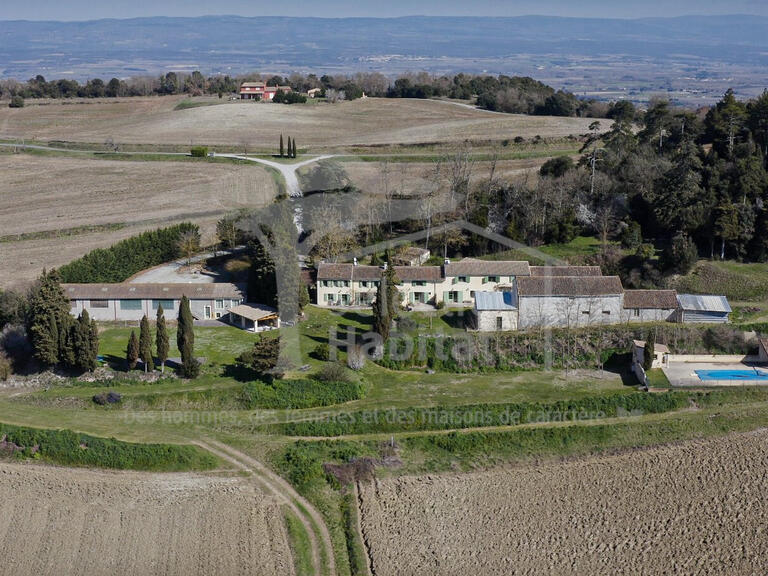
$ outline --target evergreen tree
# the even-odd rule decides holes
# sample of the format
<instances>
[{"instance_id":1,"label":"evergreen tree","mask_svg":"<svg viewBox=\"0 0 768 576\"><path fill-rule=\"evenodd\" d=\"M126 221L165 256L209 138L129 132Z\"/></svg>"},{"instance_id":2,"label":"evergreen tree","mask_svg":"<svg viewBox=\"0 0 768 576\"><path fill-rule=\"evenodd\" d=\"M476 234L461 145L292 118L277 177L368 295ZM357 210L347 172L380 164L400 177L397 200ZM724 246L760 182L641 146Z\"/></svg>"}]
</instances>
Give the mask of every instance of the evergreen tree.
<instances>
[{"instance_id":1,"label":"evergreen tree","mask_svg":"<svg viewBox=\"0 0 768 576\"><path fill-rule=\"evenodd\" d=\"M394 268L390 263L391 259L389 253L387 253L387 259L386 268L378 285L376 299L373 304L374 322L374 330L381 335L384 342L388 340L392 323L397 316L400 302L400 296L397 287L399 281L395 273Z\"/></svg>"},{"instance_id":2,"label":"evergreen tree","mask_svg":"<svg viewBox=\"0 0 768 576\"><path fill-rule=\"evenodd\" d=\"M74 325L74 330L73 345L75 360L75 367L82 371L93 371L96 367L97 353L93 341L93 324L90 319L88 313L85 309L79 316Z\"/></svg>"},{"instance_id":3,"label":"evergreen tree","mask_svg":"<svg viewBox=\"0 0 768 576\"><path fill-rule=\"evenodd\" d=\"M281 158L284 157L285 150L284 149L284 143L283 136L281 133L280 137L279 154Z\"/></svg>"},{"instance_id":4,"label":"evergreen tree","mask_svg":"<svg viewBox=\"0 0 768 576\"><path fill-rule=\"evenodd\" d=\"M128 344L126 351L126 358L128 365L129 370L133 370L136 366L138 361L140 352L139 349L139 343L136 337L135 333L132 329L130 336Z\"/></svg>"},{"instance_id":5,"label":"evergreen tree","mask_svg":"<svg viewBox=\"0 0 768 576\"><path fill-rule=\"evenodd\" d=\"M181 301L178 320L177 335L177 346L181 354L182 366L182 373L185 378L195 378L199 373L199 365L194 355L194 338L193 319L190 308L189 299L184 295Z\"/></svg>"},{"instance_id":6,"label":"evergreen tree","mask_svg":"<svg viewBox=\"0 0 768 576\"><path fill-rule=\"evenodd\" d=\"M74 368L76 364L75 337L77 324L72 322L69 318L62 318L58 324L59 334L58 342L59 344L59 363L68 368Z\"/></svg>"},{"instance_id":7,"label":"evergreen tree","mask_svg":"<svg viewBox=\"0 0 768 576\"><path fill-rule=\"evenodd\" d=\"M292 157L292 141L290 135L287 140L287 157L290 158Z\"/></svg>"},{"instance_id":8,"label":"evergreen tree","mask_svg":"<svg viewBox=\"0 0 768 576\"><path fill-rule=\"evenodd\" d=\"M161 372L164 372L165 363L168 359L169 347L169 339L162 305L160 305L157 310L156 333L156 340L157 358L161 365Z\"/></svg>"},{"instance_id":9,"label":"evergreen tree","mask_svg":"<svg viewBox=\"0 0 768 576\"><path fill-rule=\"evenodd\" d=\"M649 371L652 367L653 361L655 357L655 335L653 331L649 331L646 340L643 352L643 366L644 370Z\"/></svg>"},{"instance_id":10,"label":"evergreen tree","mask_svg":"<svg viewBox=\"0 0 768 576\"><path fill-rule=\"evenodd\" d=\"M40 363L49 366L56 365L60 359L60 326L68 327L71 322L69 301L61 288L59 274L53 270L49 272L44 271L30 294L29 305L28 329L35 356Z\"/></svg>"},{"instance_id":11,"label":"evergreen tree","mask_svg":"<svg viewBox=\"0 0 768 576\"><path fill-rule=\"evenodd\" d=\"M154 367L152 351L151 335L149 323L147 316L144 315L141 321L140 325L139 354L144 366L145 373L153 371Z\"/></svg>"},{"instance_id":12,"label":"evergreen tree","mask_svg":"<svg viewBox=\"0 0 768 576\"><path fill-rule=\"evenodd\" d=\"M91 319L90 324L90 339L91 353L96 363L98 362L99 348L99 342L98 327L95 320Z\"/></svg>"},{"instance_id":13,"label":"evergreen tree","mask_svg":"<svg viewBox=\"0 0 768 576\"><path fill-rule=\"evenodd\" d=\"M294 137L292 145L293 147L293 158L296 158L297 156L297 151L295 139Z\"/></svg>"}]
</instances>

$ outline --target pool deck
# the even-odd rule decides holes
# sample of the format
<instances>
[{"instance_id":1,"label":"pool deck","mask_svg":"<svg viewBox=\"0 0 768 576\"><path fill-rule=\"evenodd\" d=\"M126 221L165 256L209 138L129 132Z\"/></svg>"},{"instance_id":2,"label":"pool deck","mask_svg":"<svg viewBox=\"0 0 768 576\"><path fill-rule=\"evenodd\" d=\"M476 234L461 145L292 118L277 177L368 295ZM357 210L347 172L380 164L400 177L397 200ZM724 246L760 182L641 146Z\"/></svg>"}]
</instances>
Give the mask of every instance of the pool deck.
<instances>
[{"instance_id":1,"label":"pool deck","mask_svg":"<svg viewBox=\"0 0 768 576\"><path fill-rule=\"evenodd\" d=\"M696 373L696 370L752 370L756 368L768 369L765 365L760 365L741 363L735 363L713 362L709 363L701 362L671 362L662 368L670 383L674 387L710 387L733 386L768 386L768 380L701 380Z\"/></svg>"}]
</instances>

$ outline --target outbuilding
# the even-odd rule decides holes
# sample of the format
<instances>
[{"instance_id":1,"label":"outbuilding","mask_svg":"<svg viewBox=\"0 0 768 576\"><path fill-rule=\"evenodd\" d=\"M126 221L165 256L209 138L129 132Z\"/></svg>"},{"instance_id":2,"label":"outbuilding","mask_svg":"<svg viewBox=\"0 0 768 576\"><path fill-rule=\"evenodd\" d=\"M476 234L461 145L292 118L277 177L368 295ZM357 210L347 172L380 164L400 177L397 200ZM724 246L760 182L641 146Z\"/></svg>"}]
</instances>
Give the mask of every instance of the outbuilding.
<instances>
[{"instance_id":1,"label":"outbuilding","mask_svg":"<svg viewBox=\"0 0 768 576\"><path fill-rule=\"evenodd\" d=\"M681 323L725 323L729 322L729 314L733 311L725 296L711 295L702 295L680 294L677 297L678 306L677 313L677 320Z\"/></svg>"},{"instance_id":2,"label":"outbuilding","mask_svg":"<svg viewBox=\"0 0 768 576\"><path fill-rule=\"evenodd\" d=\"M257 304L241 304L229 310L229 319L230 323L245 330L253 332L258 332L280 328L280 320L277 310L268 306Z\"/></svg>"},{"instance_id":3,"label":"outbuilding","mask_svg":"<svg viewBox=\"0 0 768 576\"><path fill-rule=\"evenodd\" d=\"M625 290L624 295L624 301L623 305L625 322L650 322L674 321L677 308L677 293L673 290Z\"/></svg>"},{"instance_id":4,"label":"outbuilding","mask_svg":"<svg viewBox=\"0 0 768 576\"><path fill-rule=\"evenodd\" d=\"M474 311L477 329L483 332L517 330L518 322L518 315L517 294L512 291L491 292L487 291L477 291L475 295L475 302Z\"/></svg>"}]
</instances>

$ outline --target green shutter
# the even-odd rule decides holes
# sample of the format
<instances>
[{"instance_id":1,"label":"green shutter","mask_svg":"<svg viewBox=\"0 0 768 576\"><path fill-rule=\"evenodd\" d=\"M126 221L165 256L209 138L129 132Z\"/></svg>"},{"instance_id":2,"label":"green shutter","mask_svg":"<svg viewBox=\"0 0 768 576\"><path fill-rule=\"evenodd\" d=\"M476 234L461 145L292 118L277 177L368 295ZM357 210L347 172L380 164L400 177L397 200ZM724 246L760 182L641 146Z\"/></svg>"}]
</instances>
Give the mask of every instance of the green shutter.
<instances>
[{"instance_id":1,"label":"green shutter","mask_svg":"<svg viewBox=\"0 0 768 576\"><path fill-rule=\"evenodd\" d=\"M415 300L415 296L414 292L409 292L409 303L413 304Z\"/></svg>"},{"instance_id":2,"label":"green shutter","mask_svg":"<svg viewBox=\"0 0 768 576\"><path fill-rule=\"evenodd\" d=\"M463 302L463 291L458 291L457 294L457 302Z\"/></svg>"},{"instance_id":3,"label":"green shutter","mask_svg":"<svg viewBox=\"0 0 768 576\"><path fill-rule=\"evenodd\" d=\"M443 294L443 301L447 303L449 300L449 291L444 291Z\"/></svg>"},{"instance_id":4,"label":"green shutter","mask_svg":"<svg viewBox=\"0 0 768 576\"><path fill-rule=\"evenodd\" d=\"M490 279L486 276L484 276L482 280L483 285L484 284L488 282L489 280Z\"/></svg>"},{"instance_id":5,"label":"green shutter","mask_svg":"<svg viewBox=\"0 0 768 576\"><path fill-rule=\"evenodd\" d=\"M454 285L458 282L458 278L457 277L453 277L452 280L452 284L454 284Z\"/></svg>"}]
</instances>

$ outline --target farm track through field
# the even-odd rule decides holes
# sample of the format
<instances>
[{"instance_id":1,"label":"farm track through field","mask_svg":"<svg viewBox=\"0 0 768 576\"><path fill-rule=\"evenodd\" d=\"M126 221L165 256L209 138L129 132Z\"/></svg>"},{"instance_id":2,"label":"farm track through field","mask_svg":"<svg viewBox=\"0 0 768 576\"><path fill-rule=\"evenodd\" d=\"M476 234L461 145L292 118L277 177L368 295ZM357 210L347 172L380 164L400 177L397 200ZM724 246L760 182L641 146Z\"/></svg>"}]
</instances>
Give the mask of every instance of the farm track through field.
<instances>
[{"instance_id":1,"label":"farm track through field","mask_svg":"<svg viewBox=\"0 0 768 576\"><path fill-rule=\"evenodd\" d=\"M336 574L334 553L330 534L320 513L285 480L255 459L223 443L210 439L193 441L194 443L244 471L251 473L259 487L284 502L302 523L309 537L312 548L312 556L316 574L325 574L332 576Z\"/></svg>"}]
</instances>

